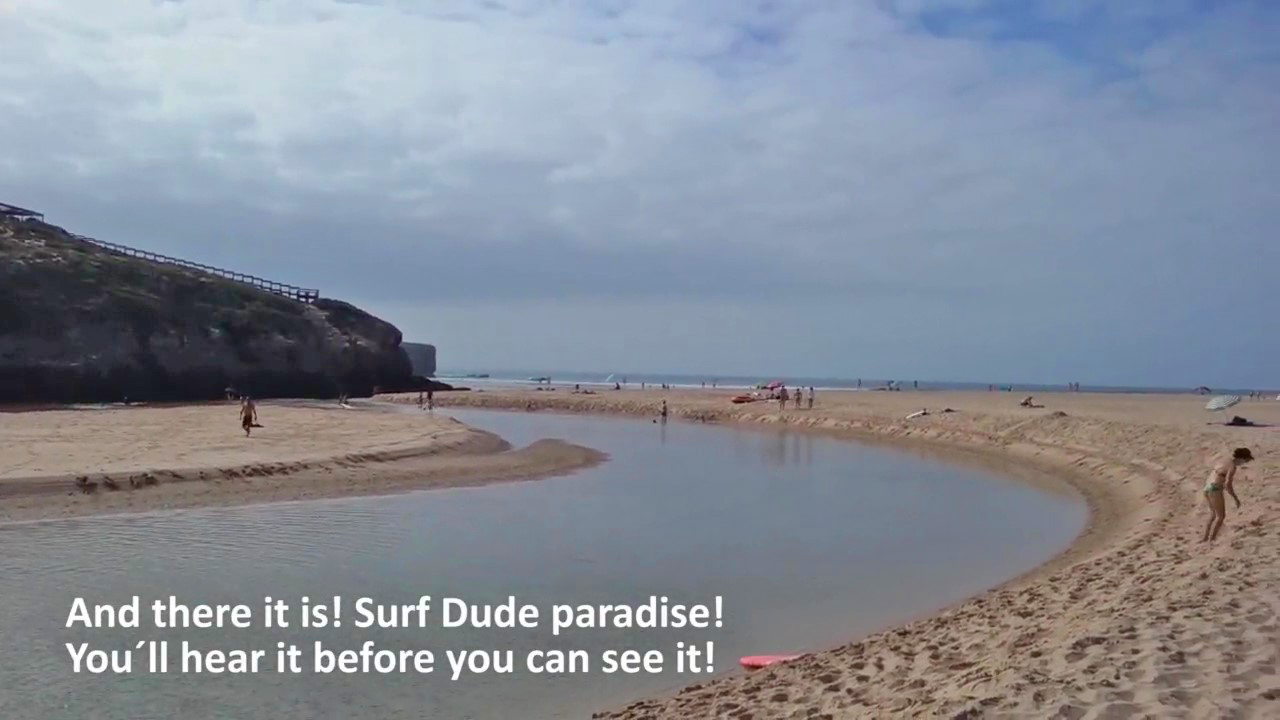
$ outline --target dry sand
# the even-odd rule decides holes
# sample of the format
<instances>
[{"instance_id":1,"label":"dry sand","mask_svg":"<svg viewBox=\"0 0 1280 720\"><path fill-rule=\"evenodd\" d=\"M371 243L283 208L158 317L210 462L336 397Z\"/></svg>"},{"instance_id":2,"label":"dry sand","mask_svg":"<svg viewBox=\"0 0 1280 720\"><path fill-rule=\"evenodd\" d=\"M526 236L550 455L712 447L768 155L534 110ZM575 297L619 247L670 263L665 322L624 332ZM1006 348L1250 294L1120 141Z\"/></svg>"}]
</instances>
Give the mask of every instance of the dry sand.
<instances>
[{"instance_id":1,"label":"dry sand","mask_svg":"<svg viewBox=\"0 0 1280 720\"><path fill-rule=\"evenodd\" d=\"M1280 402L1247 402L1231 411L1272 427L1240 428L1207 425L1217 417L1201 409L1206 399L1194 396L1054 394L1037 397L1046 409L1020 409L1018 393L820 392L815 410L778 410L776 404L730 405L727 391L603 391L585 396L560 387L555 391L509 390L437 394L442 404L529 410L548 409L655 416L664 398L676 419L789 425L853 437L952 447L1043 470L1078 488L1091 503L1091 525L1072 548L1039 570L932 617L752 674L737 673L597 716L615 718L861 718L865 717L1280 718L1280 535L1276 521L1280 513ZM1208 514L1200 491L1214 457L1234 446L1250 446L1258 460L1241 471L1235 486L1244 506L1237 511L1229 499L1227 524L1215 544L1198 542ZM906 415L923 407L958 411L905 420Z\"/></svg>"},{"instance_id":2,"label":"dry sand","mask_svg":"<svg viewBox=\"0 0 1280 720\"><path fill-rule=\"evenodd\" d=\"M496 435L470 428L450 418L423 413L399 413L367 404L353 409L289 404L259 404L260 427L247 439L239 427L237 404L155 407L141 406L0 413L0 521L41 519L57 517L392 492L542 477L592 465L604 458L598 451L548 439L515 451ZM76 480L91 484L92 492L81 492Z\"/></svg>"}]
</instances>

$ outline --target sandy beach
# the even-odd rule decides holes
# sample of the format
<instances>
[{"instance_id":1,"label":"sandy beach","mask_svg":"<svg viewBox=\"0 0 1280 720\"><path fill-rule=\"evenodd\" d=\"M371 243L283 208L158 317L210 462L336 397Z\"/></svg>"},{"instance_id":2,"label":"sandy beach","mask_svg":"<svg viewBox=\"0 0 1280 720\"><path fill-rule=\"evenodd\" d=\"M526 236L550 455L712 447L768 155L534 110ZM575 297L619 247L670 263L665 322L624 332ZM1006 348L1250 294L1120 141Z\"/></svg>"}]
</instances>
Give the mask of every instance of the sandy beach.
<instances>
[{"instance_id":1,"label":"sandy beach","mask_svg":"<svg viewBox=\"0 0 1280 720\"><path fill-rule=\"evenodd\" d=\"M936 615L754 673L737 673L596 716L604 718L807 718L916 717L1207 718L1280 716L1280 546L1274 521L1280 509L1280 488L1272 481L1280 467L1280 402L1248 400L1230 412L1260 423L1260 427L1225 427L1198 396L1057 394L1036 397L1046 408L1021 408L1021 393L819 392L815 409L778 409L777 403L730 404L727 391L600 391L587 395L561 387L553 391L499 389L438 395L442 405L656 416L664 399L674 420L749 423L807 429L859 439L942 449L1047 474L1083 493L1091 508L1091 522L1074 545L1036 571ZM1214 457L1236 446L1248 446L1259 459L1241 470L1235 484L1243 506L1238 511L1228 499L1228 521L1216 543L1199 542L1208 514L1201 491ZM932 414L907 420L905 416L924 407Z\"/></svg>"},{"instance_id":2,"label":"sandy beach","mask_svg":"<svg viewBox=\"0 0 1280 720\"><path fill-rule=\"evenodd\" d=\"M335 406L259 403L260 427L247 439L238 426L236 404L88 408L0 413L0 434L6 441L0 449L0 521L22 520L394 492L534 478L566 472L600 462L604 456L592 450L551 439L513 450L503 439L437 414L388 412L367 404L348 410ZM77 482L89 485L85 493Z\"/></svg>"}]
</instances>

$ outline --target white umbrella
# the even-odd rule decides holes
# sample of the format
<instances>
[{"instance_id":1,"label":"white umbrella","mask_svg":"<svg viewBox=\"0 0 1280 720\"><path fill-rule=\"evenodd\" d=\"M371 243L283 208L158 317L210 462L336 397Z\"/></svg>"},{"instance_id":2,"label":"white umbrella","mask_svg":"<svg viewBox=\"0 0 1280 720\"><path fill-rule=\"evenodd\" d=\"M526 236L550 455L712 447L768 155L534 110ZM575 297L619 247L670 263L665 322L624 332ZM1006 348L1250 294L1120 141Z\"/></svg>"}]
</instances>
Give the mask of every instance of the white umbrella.
<instances>
[{"instance_id":1,"label":"white umbrella","mask_svg":"<svg viewBox=\"0 0 1280 720\"><path fill-rule=\"evenodd\" d=\"M1221 411L1232 407L1241 402L1241 397L1237 395L1224 395L1215 397L1206 404L1205 409L1212 411Z\"/></svg>"}]
</instances>

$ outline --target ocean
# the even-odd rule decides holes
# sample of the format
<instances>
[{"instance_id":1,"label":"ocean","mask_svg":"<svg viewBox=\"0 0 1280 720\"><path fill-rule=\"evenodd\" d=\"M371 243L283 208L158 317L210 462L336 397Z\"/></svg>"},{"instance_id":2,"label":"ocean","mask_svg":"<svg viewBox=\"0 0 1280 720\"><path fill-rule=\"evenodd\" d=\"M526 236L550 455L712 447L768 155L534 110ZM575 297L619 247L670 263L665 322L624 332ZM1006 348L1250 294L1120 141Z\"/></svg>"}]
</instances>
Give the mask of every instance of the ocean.
<instances>
[{"instance_id":1,"label":"ocean","mask_svg":"<svg viewBox=\"0 0 1280 720\"><path fill-rule=\"evenodd\" d=\"M436 379L449 383L480 387L487 385L537 385L539 378L548 378L555 384L578 384L592 386L612 386L615 382L630 387L668 385L675 388L701 388L748 389L778 380L791 387L813 387L819 390L872 390L892 385L904 391L986 391L991 388L1015 392L1067 392L1067 383L1058 384L919 381L911 378L847 378L774 375L770 376L751 376L625 372L601 372L535 369L455 369L437 373ZM1191 387L1111 386L1081 384L1078 391L1096 393L1193 394L1200 390ZM1211 388L1209 394L1237 394L1247 396L1252 390L1232 388Z\"/></svg>"}]
</instances>

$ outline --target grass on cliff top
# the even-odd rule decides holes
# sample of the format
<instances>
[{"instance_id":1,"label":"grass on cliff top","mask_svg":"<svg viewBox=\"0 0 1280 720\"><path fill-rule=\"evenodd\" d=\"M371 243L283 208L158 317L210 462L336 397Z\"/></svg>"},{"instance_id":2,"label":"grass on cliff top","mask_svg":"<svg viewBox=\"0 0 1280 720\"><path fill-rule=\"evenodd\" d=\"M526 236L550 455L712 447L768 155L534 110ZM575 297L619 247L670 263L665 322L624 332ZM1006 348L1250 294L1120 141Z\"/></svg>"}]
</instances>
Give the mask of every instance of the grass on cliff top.
<instances>
[{"instance_id":1,"label":"grass on cliff top","mask_svg":"<svg viewBox=\"0 0 1280 720\"><path fill-rule=\"evenodd\" d=\"M100 320L123 319L148 335L165 326L202 326L207 330L217 328L242 338L266 334L304 336L317 333L317 318L307 305L248 285L187 268L120 255L75 238L56 227L40 223L0 220L0 333L36 329L53 333L77 321L75 315L86 315Z\"/></svg>"}]
</instances>

